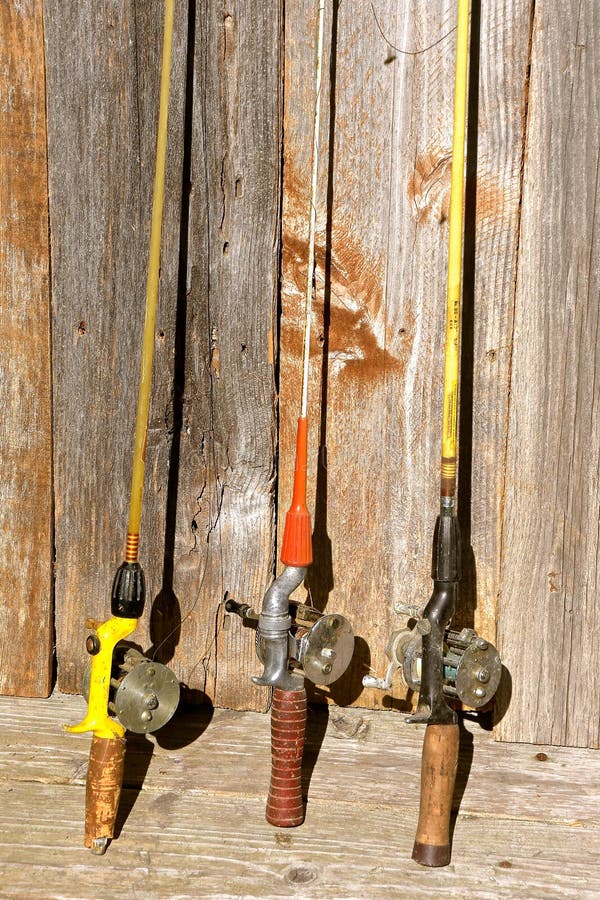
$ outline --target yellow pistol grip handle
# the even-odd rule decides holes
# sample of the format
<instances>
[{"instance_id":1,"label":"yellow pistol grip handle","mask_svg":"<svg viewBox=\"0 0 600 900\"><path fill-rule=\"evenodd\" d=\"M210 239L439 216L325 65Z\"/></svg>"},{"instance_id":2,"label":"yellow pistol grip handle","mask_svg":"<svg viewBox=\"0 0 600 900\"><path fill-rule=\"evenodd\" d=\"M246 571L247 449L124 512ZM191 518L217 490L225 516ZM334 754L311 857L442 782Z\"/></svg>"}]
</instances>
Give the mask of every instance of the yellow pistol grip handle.
<instances>
[{"instance_id":1,"label":"yellow pistol grip handle","mask_svg":"<svg viewBox=\"0 0 600 900\"><path fill-rule=\"evenodd\" d=\"M113 656L115 645L134 631L137 626L137 619L114 617L96 627L96 636L98 643L98 648L92 657L88 705L88 711L82 722L73 726L65 726L66 730L72 733L82 733L91 731L98 738L122 737L125 731L121 724L108 715L108 706Z\"/></svg>"}]
</instances>

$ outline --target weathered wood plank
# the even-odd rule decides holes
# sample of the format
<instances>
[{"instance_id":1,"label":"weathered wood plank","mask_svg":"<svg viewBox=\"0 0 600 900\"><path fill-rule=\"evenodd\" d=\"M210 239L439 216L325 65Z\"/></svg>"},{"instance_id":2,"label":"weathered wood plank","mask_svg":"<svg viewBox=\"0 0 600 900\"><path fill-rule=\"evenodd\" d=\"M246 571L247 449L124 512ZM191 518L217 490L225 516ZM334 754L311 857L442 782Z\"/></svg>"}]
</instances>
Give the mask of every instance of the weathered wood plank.
<instances>
[{"instance_id":1,"label":"weathered wood plank","mask_svg":"<svg viewBox=\"0 0 600 900\"><path fill-rule=\"evenodd\" d=\"M264 796L268 779L268 750L263 716L251 713L204 710L202 734L197 730L197 713L169 739L165 732L150 761L140 764L123 795L127 818L105 857L95 857L82 847L85 766L74 769L78 759L85 760L87 737L67 735L52 727L52 717L76 718L80 703L76 698L54 697L49 701L0 701L2 748L0 766L0 859L5 897L82 900L123 898L167 899L301 896L380 899L407 893L412 897L429 897L438 891L451 898L594 898L600 890L598 809L589 786L597 780L598 755L589 751L550 750L547 762L536 760L537 747L495 743L491 735L471 726L475 753L454 831L453 864L442 870L425 870L410 861L418 798L411 772L419 769L420 736L407 728L399 741L397 713L330 710L329 726L312 733L313 764L306 821L301 828L282 832L264 821ZM69 763L72 776L64 778Z\"/></svg>"},{"instance_id":2,"label":"weathered wood plank","mask_svg":"<svg viewBox=\"0 0 600 900\"><path fill-rule=\"evenodd\" d=\"M49 255L42 0L0 4L0 218L0 329L3 336L3 350L0 360L0 406L2 413L0 448L0 693L39 696L50 693L52 674L52 510Z\"/></svg>"},{"instance_id":3,"label":"weathered wood plank","mask_svg":"<svg viewBox=\"0 0 600 900\"><path fill-rule=\"evenodd\" d=\"M48 84L49 177L52 251L55 482L56 486L56 623L59 684L66 690L79 691L86 654L83 648L85 618L106 618L110 611L110 588L114 572L124 555L147 258L163 10L160 0L148 4L78 3L69 7L51 0L46 5L46 48ZM164 355L172 367L172 344L167 350L167 327L172 335L176 295L181 152L182 69L185 57L185 21L178 21L174 60L174 87L170 109L170 135L159 322L157 330L157 370ZM165 419L172 383L162 372L154 383L147 452L147 480L141 553L151 601L160 582L168 436Z\"/></svg>"},{"instance_id":4,"label":"weathered wood plank","mask_svg":"<svg viewBox=\"0 0 600 900\"><path fill-rule=\"evenodd\" d=\"M371 5L331 4L327 26L329 78L325 79L318 226L316 307L311 385L310 489L315 515L315 561L308 581L315 604L347 613L361 639L353 672L330 692L339 701L381 705L381 695L361 691L360 678L370 665L382 671L387 636L399 623L393 613L393 602L423 603L431 590L429 568L431 534L437 506L447 228L451 154L455 4L447 2L432 5L375 3L380 32ZM506 404L522 146L522 112L527 65L529 1L473 6L472 124L468 189L463 376L462 391L466 406L461 421L461 514L467 551L459 619L495 639L495 601L499 586L500 513L507 410ZM281 431L279 511L285 515L291 492L294 430L298 407L310 160L315 3L305 0L286 3L282 300ZM418 56L402 53L436 44Z\"/></svg>"},{"instance_id":5,"label":"weathered wood plank","mask_svg":"<svg viewBox=\"0 0 600 900\"><path fill-rule=\"evenodd\" d=\"M33 786L21 783L11 790L1 785L0 852L3 869L3 889L12 900L23 897L33 900L83 900L129 898L195 900L199 897L226 898L326 897L380 900L408 891L411 897L430 897L438 891L448 897L523 900L597 897L600 881L596 850L600 830L521 823L460 818L454 834L453 863L443 870L422 870L410 861L414 809L408 815L387 805L367 808L320 804L311 810L311 819L294 835L277 833L263 821L264 804L256 799L225 802L216 795L142 792L120 836L104 857L96 858L82 847L81 808L84 790L60 786ZM360 835L348 841L348 831L360 813Z\"/></svg>"},{"instance_id":6,"label":"weathered wood plank","mask_svg":"<svg viewBox=\"0 0 600 900\"><path fill-rule=\"evenodd\" d=\"M276 430L273 334L276 311L279 221L281 4L232 2L224 6L206 1L196 4L193 104L191 120L191 185L187 258L187 347L180 459L180 501L176 523L174 569L175 591L181 606L185 666L179 663L186 683L205 692L218 706L265 707L268 698L249 681L257 667L253 635L237 618L222 615L224 593L257 605L272 576L274 535L274 465Z\"/></svg>"},{"instance_id":7,"label":"weathered wood plank","mask_svg":"<svg viewBox=\"0 0 600 900\"><path fill-rule=\"evenodd\" d=\"M272 573L274 504L273 479L275 433L273 323L276 304L279 146L279 17L267 3L233 5L226 14L212 3L185 4L178 10L172 81L167 189L153 395L150 418L141 556L148 582L148 609L138 639L173 666L182 683L227 706L265 705L265 698L250 685L250 673L256 667L252 637L220 612L225 591L257 602ZM48 3L49 106L54 263L57 483L57 625L61 688L78 690L83 663L83 619L107 614L111 578L123 550L147 249L163 4L127 2L116 25L112 4L80 4L68 12Z\"/></svg>"},{"instance_id":8,"label":"weathered wood plank","mask_svg":"<svg viewBox=\"0 0 600 900\"><path fill-rule=\"evenodd\" d=\"M516 744L506 747L473 723L466 722L462 737L456 805L463 815L489 816L575 827L600 827L596 788L589 771L600 762L588 751ZM329 714L311 709L308 728L305 774L316 764L323 777L313 774L307 787L310 803L318 801L348 805L380 804L382 793L392 806L416 808L418 802L422 728L405 725L397 711L365 712L357 709L339 710L331 708ZM264 799L268 785L269 741L268 717L207 708L183 712L158 739L129 738L126 782L132 787L143 780L152 743L152 771L161 770L147 779L144 786L153 791L154 777L162 791L184 794L187 790ZM75 721L84 708L82 699L53 697L50 703L1 704L2 724L0 735L0 782L31 781L84 785L90 737L65 734L60 725ZM20 753L18 771L14 767L14 752Z\"/></svg>"},{"instance_id":9,"label":"weathered wood plank","mask_svg":"<svg viewBox=\"0 0 600 900\"><path fill-rule=\"evenodd\" d=\"M531 740L560 745L600 747L600 684L598 680L600 609L597 600L600 582L599 547L599 499L600 395L598 334L599 318L599 240L598 221L600 138L597 121L600 108L600 8L593 0L556 5L543 1L535 4L525 172L513 350L499 629L501 651L513 679L509 710L498 726L498 735L505 740Z\"/></svg>"}]
</instances>

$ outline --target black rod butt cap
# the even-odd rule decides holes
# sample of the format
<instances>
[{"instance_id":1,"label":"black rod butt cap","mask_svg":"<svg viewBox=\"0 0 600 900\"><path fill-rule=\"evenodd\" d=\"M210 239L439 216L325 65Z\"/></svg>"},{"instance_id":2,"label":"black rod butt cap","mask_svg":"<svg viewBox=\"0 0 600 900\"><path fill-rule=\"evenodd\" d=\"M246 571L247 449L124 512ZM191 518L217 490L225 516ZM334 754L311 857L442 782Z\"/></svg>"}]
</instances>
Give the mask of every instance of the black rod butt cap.
<instances>
[{"instance_id":1,"label":"black rod butt cap","mask_svg":"<svg viewBox=\"0 0 600 900\"><path fill-rule=\"evenodd\" d=\"M145 601L145 577L141 566L138 562L134 563L123 562L117 570L113 582L111 596L111 611L113 616L123 618L140 618L143 612Z\"/></svg>"},{"instance_id":2,"label":"black rod butt cap","mask_svg":"<svg viewBox=\"0 0 600 900\"><path fill-rule=\"evenodd\" d=\"M448 865L450 861L450 844L440 845L425 844L415 841L412 854L412 859L423 866L432 867L442 867Z\"/></svg>"}]
</instances>

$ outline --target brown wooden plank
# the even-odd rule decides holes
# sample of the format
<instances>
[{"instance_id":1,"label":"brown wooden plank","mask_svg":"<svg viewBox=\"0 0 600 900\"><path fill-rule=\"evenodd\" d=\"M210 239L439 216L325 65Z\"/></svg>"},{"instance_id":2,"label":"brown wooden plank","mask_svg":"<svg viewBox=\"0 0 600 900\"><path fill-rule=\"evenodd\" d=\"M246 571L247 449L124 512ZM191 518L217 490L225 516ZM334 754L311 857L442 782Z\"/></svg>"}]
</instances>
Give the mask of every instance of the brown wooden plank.
<instances>
[{"instance_id":1,"label":"brown wooden plank","mask_svg":"<svg viewBox=\"0 0 600 900\"><path fill-rule=\"evenodd\" d=\"M538 0L535 9L512 370L499 630L501 651L512 676L512 694L507 712L497 729L503 740L532 740L561 745L600 747L600 685L598 681L600 610L597 600L600 576L598 523L600 420L598 366L599 283L597 206L599 197L600 9L593 0L557 5Z\"/></svg>"},{"instance_id":2,"label":"brown wooden plank","mask_svg":"<svg viewBox=\"0 0 600 900\"><path fill-rule=\"evenodd\" d=\"M171 98L167 199L141 551L148 584L148 607L138 640L154 647L187 686L226 706L265 705L265 696L251 686L250 675L257 667L252 634L220 613L225 591L258 603L271 576L273 553L275 420L273 326L276 305L279 186L279 12L266 2L230 5L226 14L214 4L199 2L178 7ZM129 1L119 14L118 28L112 3L80 4L66 13L60 4L49 3L49 62L54 254L57 483L57 622L61 688L78 690L83 663L83 618L108 614L110 582L123 550L147 246L163 4Z\"/></svg>"},{"instance_id":3,"label":"brown wooden plank","mask_svg":"<svg viewBox=\"0 0 600 900\"><path fill-rule=\"evenodd\" d=\"M0 360L0 406L2 413L0 448L0 693L45 697L50 692L52 675L52 519L49 267L44 60L43 55L42 0L27 0L21 3L0 4L0 256L0 327L3 337L3 350Z\"/></svg>"},{"instance_id":4,"label":"brown wooden plank","mask_svg":"<svg viewBox=\"0 0 600 900\"><path fill-rule=\"evenodd\" d=\"M353 672L330 692L338 700L376 706L389 701L372 692L360 692L360 678L370 665L380 672L385 666L384 648L390 631L400 625L392 610L395 602L423 604L431 589L429 569L431 535L437 507L447 228L451 154L455 5L375 3L379 29L371 5L331 4L326 30L328 36L318 214L316 308L311 382L310 489L315 515L315 560L309 580L315 604L347 614L361 640ZM510 341L522 146L522 113L528 49L529 2L475 5L471 114L478 127L469 147L463 379L464 414L461 419L461 515L467 547L459 620L494 638L499 572L500 523ZM307 0L286 3L281 394L280 513L289 506L299 386L310 159L315 4ZM418 56L402 53L436 44Z\"/></svg>"},{"instance_id":5,"label":"brown wooden plank","mask_svg":"<svg viewBox=\"0 0 600 900\"><path fill-rule=\"evenodd\" d=\"M313 765L305 825L284 831L271 828L263 818L269 770L266 716L222 710L190 716L188 724L161 736L150 760L138 750L138 766L130 772L122 800L129 813L119 836L102 858L82 848L85 769L89 737L63 734L56 726L58 720L76 718L82 704L77 698L54 697L49 701L0 701L0 799L0 860L3 895L12 898L79 898L171 898L298 897L386 898L404 895L427 898L439 893L451 898L595 898L600 890L599 822L593 787L597 781L598 755L591 751L547 748L548 760L537 760L538 746L495 744L491 735L468 723L473 742L470 769L454 830L452 865L440 870L424 870L409 859L417 816L421 729L403 727L396 712L331 709L326 729L324 712L308 743Z\"/></svg>"}]
</instances>

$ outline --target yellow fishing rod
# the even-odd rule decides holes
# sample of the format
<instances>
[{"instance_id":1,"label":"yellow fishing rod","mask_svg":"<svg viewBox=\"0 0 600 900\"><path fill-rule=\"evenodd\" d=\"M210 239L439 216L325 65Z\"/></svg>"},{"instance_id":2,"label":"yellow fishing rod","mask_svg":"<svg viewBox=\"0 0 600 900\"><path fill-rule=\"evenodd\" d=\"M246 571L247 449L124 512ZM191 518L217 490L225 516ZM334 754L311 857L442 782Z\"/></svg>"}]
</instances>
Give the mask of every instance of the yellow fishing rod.
<instances>
[{"instance_id":1,"label":"yellow fishing rod","mask_svg":"<svg viewBox=\"0 0 600 900\"><path fill-rule=\"evenodd\" d=\"M472 629L450 630L450 623L455 610L460 574L460 531L456 513L461 305L464 232L465 172L469 48L469 0L458 0L449 232L440 478L440 508L434 530L431 573L434 585L432 594L424 609L397 603L395 611L414 621L413 627L393 632L386 651L391 662L385 677L364 676L363 685L389 690L395 669L400 670L405 686L418 693L417 710L405 721L426 724L422 756L420 807L412 858L424 866L444 866L450 862L450 822L459 751L459 729L457 712L446 701L451 698L475 710L487 705L493 697L500 681L501 665L496 649Z\"/></svg>"},{"instance_id":2,"label":"yellow fishing rod","mask_svg":"<svg viewBox=\"0 0 600 900\"><path fill-rule=\"evenodd\" d=\"M442 426L441 495L442 510L454 509L456 489L459 387L462 274L464 225L465 169L469 44L469 10L470 0L459 0L458 11L455 78L454 116L449 224L449 237L447 287Z\"/></svg>"},{"instance_id":3,"label":"yellow fishing rod","mask_svg":"<svg viewBox=\"0 0 600 900\"><path fill-rule=\"evenodd\" d=\"M146 442L154 350L154 338L159 284L161 235L162 229L174 12L174 0L166 0L165 8L152 216L140 374L125 560L114 575L111 598L111 617L104 623L87 621L90 633L86 641L86 648L92 659L87 689L89 710L82 722L65 728L72 733L93 732L86 787L85 845L97 853L104 853L113 834L123 777L126 729L144 733L162 727L175 711L179 696L179 684L167 667L146 658L131 648L125 649L116 660L115 651L119 643L133 633L143 612L145 599L145 580L138 553L145 465Z\"/></svg>"},{"instance_id":4,"label":"yellow fishing rod","mask_svg":"<svg viewBox=\"0 0 600 900\"><path fill-rule=\"evenodd\" d=\"M440 481L440 511L435 525L432 553L433 593L422 614L421 659L421 679L417 712L407 720L426 723L422 755L420 811L412 857L424 866L444 866L450 862L450 819L458 760L459 730L457 713L449 707L443 689L445 632L454 614L460 576L460 531L455 509L456 503L461 304L464 225L465 177L469 44L469 20L470 0L459 0L457 25L451 187L449 219L449 237L443 395L441 476Z\"/></svg>"}]
</instances>

